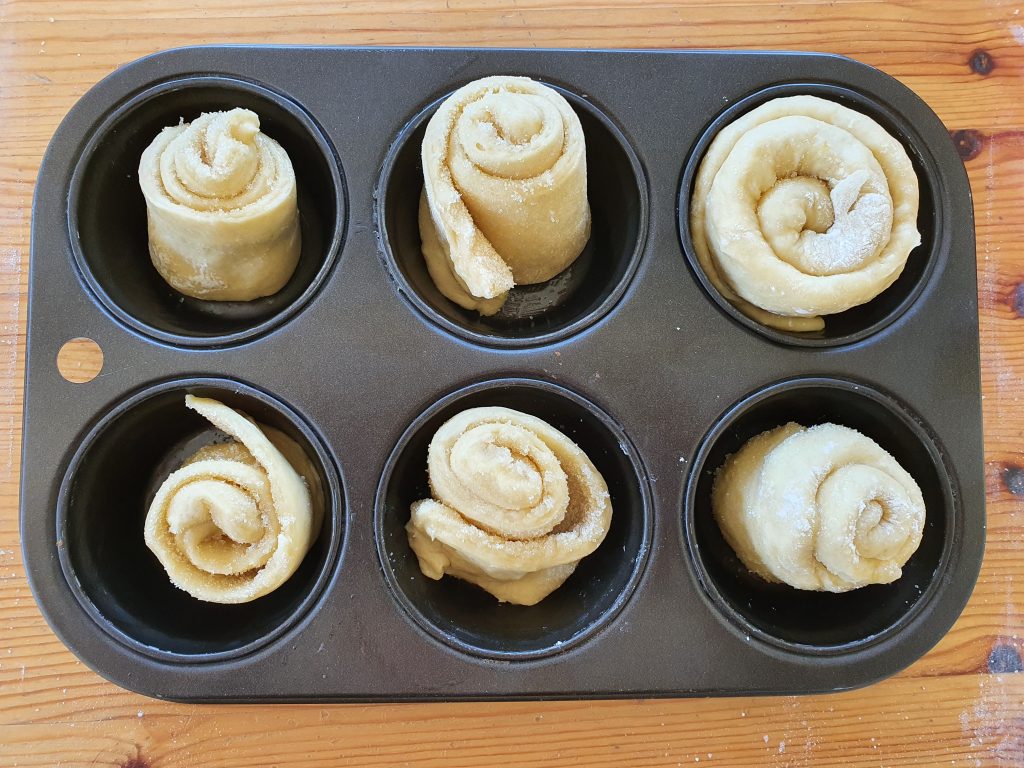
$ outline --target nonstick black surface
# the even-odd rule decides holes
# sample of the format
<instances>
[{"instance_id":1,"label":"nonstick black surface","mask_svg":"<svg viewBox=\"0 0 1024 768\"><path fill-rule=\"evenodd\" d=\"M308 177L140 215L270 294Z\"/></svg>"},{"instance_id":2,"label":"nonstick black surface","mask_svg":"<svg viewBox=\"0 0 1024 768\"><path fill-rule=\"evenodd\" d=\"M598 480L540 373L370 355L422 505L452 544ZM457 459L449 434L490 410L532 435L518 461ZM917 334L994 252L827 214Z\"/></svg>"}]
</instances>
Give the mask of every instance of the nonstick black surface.
<instances>
[{"instance_id":1,"label":"nonstick black surface","mask_svg":"<svg viewBox=\"0 0 1024 768\"><path fill-rule=\"evenodd\" d=\"M129 64L87 92L59 127L40 170L33 215L21 524L26 565L35 594L53 629L86 663L121 686L159 697L196 701L239 701L591 697L820 692L860 686L894 673L924 654L953 625L974 586L984 546L984 511L974 232L967 176L942 124L921 100L889 76L848 59L824 54L210 47L169 51ZM704 148L723 122L775 95L814 92L870 114L905 144L921 180L920 245L899 281L870 305L827 319L825 332L801 337L763 330L736 313L707 282L693 259L686 216L692 179ZM469 80L496 73L528 75L562 90L586 130L593 235L583 258L548 286L517 289L505 311L490 319L454 307L433 289L419 256L415 206L421 180L418 137L438 100ZM464 583L424 579L403 536L410 502L426 494L425 451L433 430L456 410L487 404L510 406L543 417L578 441L607 478L615 510L610 536L557 593L533 608L502 606ZM790 420L847 423L878 441L917 478L929 506L925 539L899 582L839 596L801 593L760 582L739 565L710 519L708 496L713 472L746 438ZM154 488L180 458L215 435L183 406L185 392L213 395L290 434L309 454L327 513L319 538L298 572L278 592L244 606L210 606L173 589L142 541L142 521ZM136 175L139 156L159 128L232 106L252 107L295 164L303 229L301 266L280 295L245 304L199 302L176 295L154 272L146 248L145 208ZM55 367L60 345L78 336L92 337L104 349L104 370L88 384L66 383Z\"/></svg>"}]
</instances>

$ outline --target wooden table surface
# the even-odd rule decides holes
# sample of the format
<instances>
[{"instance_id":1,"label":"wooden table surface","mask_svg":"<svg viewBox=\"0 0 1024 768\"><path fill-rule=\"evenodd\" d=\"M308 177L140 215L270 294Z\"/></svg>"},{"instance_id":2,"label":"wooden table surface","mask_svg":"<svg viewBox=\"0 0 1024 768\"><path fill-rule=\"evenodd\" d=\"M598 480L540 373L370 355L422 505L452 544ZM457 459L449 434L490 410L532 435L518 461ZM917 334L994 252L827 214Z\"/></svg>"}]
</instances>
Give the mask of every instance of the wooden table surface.
<instances>
[{"instance_id":1,"label":"wooden table surface","mask_svg":"<svg viewBox=\"0 0 1024 768\"><path fill-rule=\"evenodd\" d=\"M520 0L293 2L258 0L90 0L86 1L0 0L0 435L0 766L348 766L587 765L764 765L769 766L1024 765L1024 674L1020 674L1024 629L1024 598L1015 585L1024 575L1024 408L1021 403L1024 373L1024 14L1015 2L968 0L757 4L738 0L710 8L701 3ZM30 205L39 160L60 118L91 85L121 64L162 48L210 42L605 47L747 47L832 51L858 58L899 78L924 98L949 127L969 172L976 208L988 499L988 545L979 584L963 616L933 651L897 677L860 691L816 697L535 703L291 706L195 706L160 702L118 689L84 667L50 632L30 595L22 563L17 516Z\"/></svg>"}]
</instances>

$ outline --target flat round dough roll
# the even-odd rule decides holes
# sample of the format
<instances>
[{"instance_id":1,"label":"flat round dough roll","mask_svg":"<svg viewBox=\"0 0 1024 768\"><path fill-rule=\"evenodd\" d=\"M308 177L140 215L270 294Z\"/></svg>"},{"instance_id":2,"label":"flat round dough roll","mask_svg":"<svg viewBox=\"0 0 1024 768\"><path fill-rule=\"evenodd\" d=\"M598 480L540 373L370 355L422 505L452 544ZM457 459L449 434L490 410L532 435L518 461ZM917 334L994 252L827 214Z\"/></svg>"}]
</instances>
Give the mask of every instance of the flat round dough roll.
<instances>
[{"instance_id":1,"label":"flat round dough roll","mask_svg":"<svg viewBox=\"0 0 1024 768\"><path fill-rule=\"evenodd\" d=\"M428 470L433 498L414 502L406 531L423 573L434 580L446 574L477 584L503 602L533 606L570 577L579 561L597 548L608 533L612 511L605 480L583 451L561 432L536 417L503 407L483 407L466 410L446 422L436 433L428 450Z\"/></svg>"},{"instance_id":2,"label":"flat round dough roll","mask_svg":"<svg viewBox=\"0 0 1024 768\"><path fill-rule=\"evenodd\" d=\"M492 76L469 83L448 97L429 121L421 148L425 184L419 219L424 256L431 275L442 294L463 307L491 315L499 309L512 285L541 283L559 274L579 256L590 236L591 218L588 200L585 140L580 120L566 100L553 89L525 77Z\"/></svg>"},{"instance_id":3,"label":"flat round dough roll","mask_svg":"<svg viewBox=\"0 0 1024 768\"><path fill-rule=\"evenodd\" d=\"M156 269L173 288L188 296L204 300L246 301L274 294L288 282L298 263L301 244L295 175L288 155L276 141L261 133L258 115L243 108L224 112L206 113L191 123L165 128L144 151L139 168L139 180L147 205L150 256Z\"/></svg>"},{"instance_id":4,"label":"flat round dough roll","mask_svg":"<svg viewBox=\"0 0 1024 768\"><path fill-rule=\"evenodd\" d=\"M770 327L799 332L817 331L825 327L821 315L835 314L868 302L890 286L901 274L911 251L922 242L917 227L919 192L917 176L903 146L871 118L834 102L812 96L776 98L752 110L721 130L708 148L695 180L690 211L691 234L698 262L716 288L744 314Z\"/></svg>"},{"instance_id":5,"label":"flat round dough roll","mask_svg":"<svg viewBox=\"0 0 1024 768\"><path fill-rule=\"evenodd\" d=\"M891 583L900 577L902 567L920 545L925 521L925 507L921 491L912 477L884 449L856 430L829 423L807 428L791 422L753 438L727 460L716 477L712 493L712 511L727 542L749 569L765 579L807 590L843 592L871 584Z\"/></svg>"},{"instance_id":6,"label":"flat round dough roll","mask_svg":"<svg viewBox=\"0 0 1024 768\"><path fill-rule=\"evenodd\" d=\"M244 603L270 593L286 581L300 565L320 527L321 508L313 506L307 486L299 471L309 475L310 465L301 448L281 432L252 422L248 417L215 400L188 395L185 404L232 438L230 442L203 447L161 484L148 511L144 531L146 545L157 556L174 585L201 600L218 603Z\"/></svg>"}]
</instances>

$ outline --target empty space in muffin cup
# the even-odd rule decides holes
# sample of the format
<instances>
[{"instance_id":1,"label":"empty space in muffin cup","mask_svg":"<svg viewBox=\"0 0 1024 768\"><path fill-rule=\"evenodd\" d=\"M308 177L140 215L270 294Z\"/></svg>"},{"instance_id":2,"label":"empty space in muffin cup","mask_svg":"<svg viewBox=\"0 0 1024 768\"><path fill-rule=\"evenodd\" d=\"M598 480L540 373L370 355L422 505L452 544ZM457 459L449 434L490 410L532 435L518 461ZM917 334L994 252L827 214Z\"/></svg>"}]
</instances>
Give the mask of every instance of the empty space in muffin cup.
<instances>
[{"instance_id":1,"label":"empty space in muffin cup","mask_svg":"<svg viewBox=\"0 0 1024 768\"><path fill-rule=\"evenodd\" d=\"M592 103L569 91L552 86L567 100L580 120L586 142L588 198L593 219L590 238L577 259L559 274L544 283L515 286L497 315L488 316L460 307L439 292L427 270L422 252L418 220L419 198L424 185L421 148L428 121L445 99L439 99L421 111L402 129L388 153L377 190L377 218L384 258L403 295L421 312L444 329L476 343L501 347L524 347L561 340L591 325L611 310L626 289L643 253L648 217L647 186L639 160L615 123Z\"/></svg>"},{"instance_id":2,"label":"empty space in muffin cup","mask_svg":"<svg viewBox=\"0 0 1024 768\"><path fill-rule=\"evenodd\" d=\"M569 649L609 624L632 594L644 567L650 543L653 516L647 483L638 455L621 428L597 406L561 386L537 380L512 378L487 381L465 387L441 398L415 419L398 441L382 472L375 505L375 533L381 562L390 590L399 603L426 632L450 647L480 657L515 659L537 658ZM567 581L534 606L504 604L480 588L447 575L436 581L424 576L409 544L405 528L413 502L431 497L427 476L427 449L434 434L443 423L463 410L483 406L503 406L538 417L565 434L583 450L604 477L611 497L612 515L608 535L593 553L583 558Z\"/></svg>"},{"instance_id":3,"label":"empty space in muffin cup","mask_svg":"<svg viewBox=\"0 0 1024 768\"><path fill-rule=\"evenodd\" d=\"M897 635L929 601L941 583L949 560L958 518L959 494L933 435L899 401L867 385L839 379L803 378L774 383L742 399L726 411L703 440L688 481L682 525L699 580L718 613L742 632L797 654L828 654L852 651ZM712 511L711 497L716 473L749 439L792 421L807 427L830 422L854 429L876 442L910 474L923 492L926 514L922 543L902 568L902 577L889 584L874 584L842 593L800 590L781 583L770 583L749 571L723 537Z\"/></svg>"},{"instance_id":4,"label":"empty space in muffin cup","mask_svg":"<svg viewBox=\"0 0 1024 768\"><path fill-rule=\"evenodd\" d=\"M114 109L89 140L72 176L68 215L74 256L84 280L105 306L122 321L157 339L187 346L212 346L240 341L265 332L300 309L325 279L340 251L345 218L345 197L339 161L324 134L302 107L287 98L261 86L228 77L198 76L164 82L150 87ZM276 294L248 301L204 301L181 294L164 281L151 262L148 243L146 202L139 185L138 170L142 153L163 128L191 122L203 113L223 111L238 107L257 113L261 132L278 142L289 156L295 173L301 234L301 253L294 274Z\"/></svg>"},{"instance_id":5,"label":"empty space in muffin cup","mask_svg":"<svg viewBox=\"0 0 1024 768\"><path fill-rule=\"evenodd\" d=\"M304 616L320 596L336 560L344 530L344 511L340 480L329 454L315 433L286 405L259 390L224 379L185 379L154 385L114 405L84 437L61 484L57 512L60 562L70 587L85 610L100 627L133 649L162 659L192 661L214 660L244 654L274 639ZM269 594L246 603L224 604L201 601L175 586L144 540L143 529L149 506L162 482L200 448L228 438L185 404L185 394L213 398L288 436L302 449L308 459L305 479L316 516L321 512L322 524L298 569L283 584Z\"/></svg>"},{"instance_id":6,"label":"empty space in muffin cup","mask_svg":"<svg viewBox=\"0 0 1024 768\"><path fill-rule=\"evenodd\" d=\"M684 167L679 196L679 226L683 249L691 268L707 293L724 312L742 325L771 340L786 345L823 348L849 344L871 336L896 321L916 303L940 261L945 260L943 203L939 198L940 183L937 164L922 139L902 115L869 95L838 85L805 82L773 85L741 98L714 118L695 145ZM694 184L705 154L720 131L750 111L774 99L808 94L834 102L871 118L904 147L919 181L919 203L917 225L922 243L911 251L902 272L895 282L870 301L835 314L823 315L824 329L820 331L798 332L769 327L746 315L729 301L713 284L700 265L694 248L690 222L690 210Z\"/></svg>"}]
</instances>

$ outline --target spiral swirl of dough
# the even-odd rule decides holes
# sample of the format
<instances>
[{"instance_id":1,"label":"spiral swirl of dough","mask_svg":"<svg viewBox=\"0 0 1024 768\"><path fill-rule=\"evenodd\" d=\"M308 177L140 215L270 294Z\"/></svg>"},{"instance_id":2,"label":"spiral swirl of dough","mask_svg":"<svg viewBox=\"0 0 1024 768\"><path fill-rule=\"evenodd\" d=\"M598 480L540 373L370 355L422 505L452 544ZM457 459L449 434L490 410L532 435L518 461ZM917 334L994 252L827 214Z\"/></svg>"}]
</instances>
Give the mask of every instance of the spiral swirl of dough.
<instances>
[{"instance_id":1,"label":"spiral swirl of dough","mask_svg":"<svg viewBox=\"0 0 1024 768\"><path fill-rule=\"evenodd\" d=\"M749 569L769 581L779 581L804 590L843 592L876 583L890 583L900 577L902 567L920 545L925 521L925 506L919 486L894 458L869 438L853 429L829 423L807 428L791 422L753 438L727 460L717 476L712 493L713 513L727 542Z\"/></svg>"},{"instance_id":2,"label":"spiral swirl of dough","mask_svg":"<svg viewBox=\"0 0 1024 768\"><path fill-rule=\"evenodd\" d=\"M871 118L831 101L811 96L777 98L752 110L721 130L705 153L694 186L690 214L693 243L700 266L717 289L744 314L770 327L799 332L817 331L825 327L821 315L837 313L868 302L890 286L900 276L911 250L921 243L917 227L919 192L917 176L903 146Z\"/></svg>"},{"instance_id":3,"label":"spiral swirl of dough","mask_svg":"<svg viewBox=\"0 0 1024 768\"><path fill-rule=\"evenodd\" d=\"M261 132L258 115L243 108L204 114L191 123L163 129L141 156L139 181L147 203L150 255L160 275L179 292L199 299L244 301L276 293L288 280L296 268L301 247L295 178L289 156L278 143Z\"/></svg>"},{"instance_id":4,"label":"spiral swirl of dough","mask_svg":"<svg viewBox=\"0 0 1024 768\"><path fill-rule=\"evenodd\" d=\"M407 533L424 575L438 580L446 573L479 585L501 601L525 605L536 604L570 577L579 561L600 546L610 525L612 511L606 483L589 458L567 436L536 417L498 406L467 409L449 420L436 432L428 451L428 472L433 498L414 502Z\"/></svg>"},{"instance_id":5,"label":"spiral swirl of dough","mask_svg":"<svg viewBox=\"0 0 1024 768\"><path fill-rule=\"evenodd\" d=\"M276 430L260 426L216 400L187 396L186 404L234 439L230 442L203 447L162 483L155 496L145 520L145 542L162 564L174 584L200 600L219 603L246 603L273 591L294 573L314 540L317 522L308 488L292 463L303 469L309 467L298 445Z\"/></svg>"},{"instance_id":6,"label":"spiral swirl of dough","mask_svg":"<svg viewBox=\"0 0 1024 768\"><path fill-rule=\"evenodd\" d=\"M591 215L587 197L585 137L578 117L559 92L525 77L492 76L467 84L448 97L429 121L421 149L425 188L420 200L419 221L423 253L431 276L441 293L462 307L491 315L499 309L512 285L539 283L556 276L578 257L590 236Z\"/></svg>"}]
</instances>

